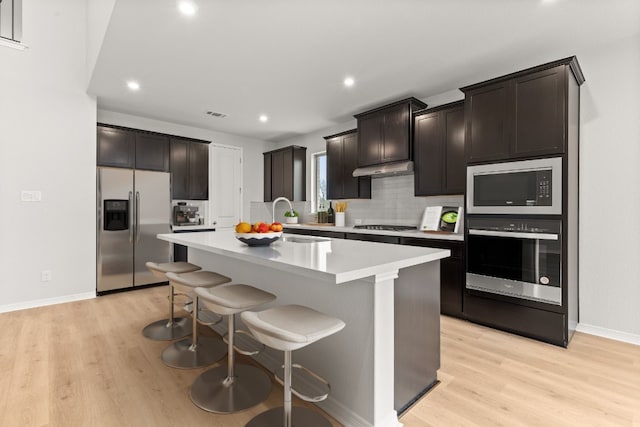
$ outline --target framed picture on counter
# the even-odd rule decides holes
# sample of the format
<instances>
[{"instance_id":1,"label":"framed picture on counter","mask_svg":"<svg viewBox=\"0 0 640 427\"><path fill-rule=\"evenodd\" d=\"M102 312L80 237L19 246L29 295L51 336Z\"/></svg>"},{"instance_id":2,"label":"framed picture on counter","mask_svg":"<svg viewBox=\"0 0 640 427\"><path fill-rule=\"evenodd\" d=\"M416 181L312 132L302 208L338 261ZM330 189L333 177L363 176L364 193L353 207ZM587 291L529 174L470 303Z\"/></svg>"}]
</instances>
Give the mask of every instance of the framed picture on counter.
<instances>
[{"instance_id":1,"label":"framed picture on counter","mask_svg":"<svg viewBox=\"0 0 640 427\"><path fill-rule=\"evenodd\" d=\"M456 233L460 233L460 227L463 222L463 207L459 206L430 206L425 208L422 219L420 230L425 231L441 232Z\"/></svg>"}]
</instances>

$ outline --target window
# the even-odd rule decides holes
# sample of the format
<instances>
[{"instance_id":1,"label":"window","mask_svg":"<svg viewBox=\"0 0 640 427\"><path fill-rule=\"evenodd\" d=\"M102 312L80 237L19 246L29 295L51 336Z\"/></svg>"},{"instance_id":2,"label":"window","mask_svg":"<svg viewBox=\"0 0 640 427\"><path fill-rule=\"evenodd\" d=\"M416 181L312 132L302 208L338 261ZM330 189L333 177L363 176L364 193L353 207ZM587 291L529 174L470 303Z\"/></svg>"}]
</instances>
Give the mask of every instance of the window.
<instances>
[{"instance_id":1,"label":"window","mask_svg":"<svg viewBox=\"0 0 640 427\"><path fill-rule=\"evenodd\" d=\"M327 186L326 161L327 163L326 151L312 154L312 179L313 179L311 187L312 195L312 202L311 211L314 212L325 209L327 204Z\"/></svg>"},{"instance_id":2,"label":"window","mask_svg":"<svg viewBox=\"0 0 640 427\"><path fill-rule=\"evenodd\" d=\"M22 37L22 0L0 0L0 41L19 42Z\"/></svg>"}]
</instances>

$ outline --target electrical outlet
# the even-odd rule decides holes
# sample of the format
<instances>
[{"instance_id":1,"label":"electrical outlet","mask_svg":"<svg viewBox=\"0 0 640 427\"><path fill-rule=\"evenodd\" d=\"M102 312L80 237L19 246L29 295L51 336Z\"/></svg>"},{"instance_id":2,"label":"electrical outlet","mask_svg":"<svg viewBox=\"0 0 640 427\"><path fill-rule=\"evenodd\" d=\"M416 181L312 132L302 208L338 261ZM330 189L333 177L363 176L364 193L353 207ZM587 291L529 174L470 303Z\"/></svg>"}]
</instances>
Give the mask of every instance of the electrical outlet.
<instances>
[{"instance_id":1,"label":"electrical outlet","mask_svg":"<svg viewBox=\"0 0 640 427\"><path fill-rule=\"evenodd\" d=\"M52 280L52 274L51 270L43 270L41 273L41 281L43 282L47 282Z\"/></svg>"},{"instance_id":2,"label":"electrical outlet","mask_svg":"<svg viewBox=\"0 0 640 427\"><path fill-rule=\"evenodd\" d=\"M33 191L27 190L22 190L21 193L21 201L28 202L40 202L42 198L42 194L41 191L36 191L38 190Z\"/></svg>"}]
</instances>

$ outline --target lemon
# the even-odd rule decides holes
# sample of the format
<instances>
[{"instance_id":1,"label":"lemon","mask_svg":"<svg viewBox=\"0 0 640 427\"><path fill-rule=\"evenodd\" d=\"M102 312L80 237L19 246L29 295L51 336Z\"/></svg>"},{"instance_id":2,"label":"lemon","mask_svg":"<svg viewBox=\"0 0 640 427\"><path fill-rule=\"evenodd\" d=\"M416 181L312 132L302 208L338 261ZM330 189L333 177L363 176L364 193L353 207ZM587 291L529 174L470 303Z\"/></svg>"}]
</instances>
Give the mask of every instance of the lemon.
<instances>
[{"instance_id":1,"label":"lemon","mask_svg":"<svg viewBox=\"0 0 640 427\"><path fill-rule=\"evenodd\" d=\"M245 222L241 222L236 225L235 230L238 233L248 233L252 231L252 227L251 224Z\"/></svg>"}]
</instances>

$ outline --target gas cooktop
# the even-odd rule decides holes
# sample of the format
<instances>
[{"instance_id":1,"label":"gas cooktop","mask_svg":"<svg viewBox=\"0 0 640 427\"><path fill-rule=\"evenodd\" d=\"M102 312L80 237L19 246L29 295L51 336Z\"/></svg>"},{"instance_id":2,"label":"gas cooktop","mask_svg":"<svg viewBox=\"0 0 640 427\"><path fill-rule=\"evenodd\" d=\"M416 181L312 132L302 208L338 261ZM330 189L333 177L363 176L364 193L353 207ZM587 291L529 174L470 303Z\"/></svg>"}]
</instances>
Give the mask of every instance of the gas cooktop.
<instances>
[{"instance_id":1,"label":"gas cooktop","mask_svg":"<svg viewBox=\"0 0 640 427\"><path fill-rule=\"evenodd\" d=\"M355 225L354 228L357 229L377 230L392 231L404 231L417 230L417 226L395 225Z\"/></svg>"}]
</instances>

